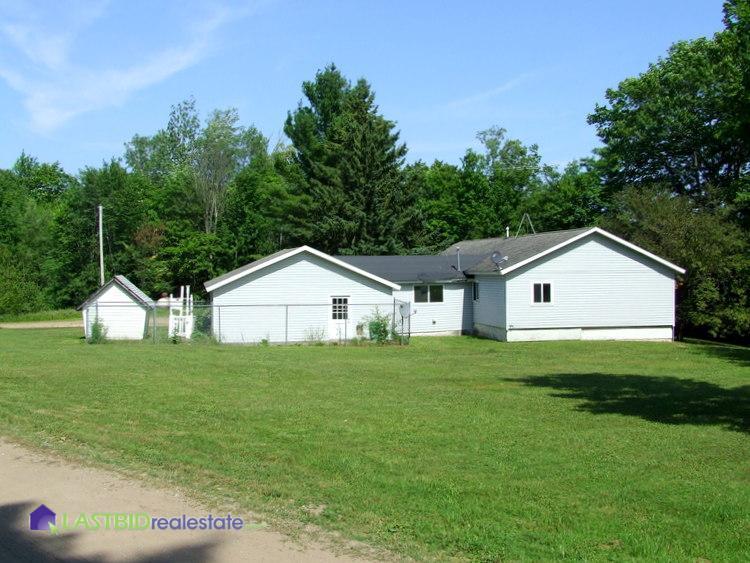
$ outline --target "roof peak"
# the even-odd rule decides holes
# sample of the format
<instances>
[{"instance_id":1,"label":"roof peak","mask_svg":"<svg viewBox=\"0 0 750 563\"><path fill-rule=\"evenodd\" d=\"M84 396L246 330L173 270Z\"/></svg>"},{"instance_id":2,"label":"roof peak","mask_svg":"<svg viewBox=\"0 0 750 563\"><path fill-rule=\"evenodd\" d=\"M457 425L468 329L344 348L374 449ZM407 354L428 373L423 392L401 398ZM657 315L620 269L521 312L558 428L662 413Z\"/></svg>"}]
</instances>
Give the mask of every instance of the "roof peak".
<instances>
[{"instance_id":1,"label":"roof peak","mask_svg":"<svg viewBox=\"0 0 750 563\"><path fill-rule=\"evenodd\" d=\"M507 240L515 240L523 238L527 238L546 235L551 235L563 233L582 232L596 228L593 226L589 227L582 227L567 229L559 229L517 236L508 236L510 237L503 236L469 239L463 239L463 240L452 244L450 247L455 246L463 242L484 241Z\"/></svg>"}]
</instances>

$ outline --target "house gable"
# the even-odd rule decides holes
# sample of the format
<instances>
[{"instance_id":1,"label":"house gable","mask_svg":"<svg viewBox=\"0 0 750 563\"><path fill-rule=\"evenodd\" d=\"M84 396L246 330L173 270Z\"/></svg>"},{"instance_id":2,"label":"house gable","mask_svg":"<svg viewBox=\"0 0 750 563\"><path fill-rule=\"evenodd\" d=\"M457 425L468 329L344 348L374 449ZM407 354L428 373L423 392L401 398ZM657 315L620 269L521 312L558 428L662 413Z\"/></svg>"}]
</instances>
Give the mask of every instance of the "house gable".
<instances>
[{"instance_id":1,"label":"house gable","mask_svg":"<svg viewBox=\"0 0 750 563\"><path fill-rule=\"evenodd\" d=\"M506 275L513 271L538 260L568 246L573 244L580 240L593 235L599 235L605 237L614 242L659 264L680 274L684 274L686 270L644 249L598 227L594 228L572 237L565 241L551 247L538 253L507 268L501 270L502 275Z\"/></svg>"},{"instance_id":2,"label":"house gable","mask_svg":"<svg viewBox=\"0 0 750 563\"><path fill-rule=\"evenodd\" d=\"M354 266L309 246L302 246L297 248L279 252L208 281L204 285L209 293L249 275L265 269L298 255L306 253L363 277L396 290L400 289L399 285Z\"/></svg>"},{"instance_id":3,"label":"house gable","mask_svg":"<svg viewBox=\"0 0 750 563\"><path fill-rule=\"evenodd\" d=\"M590 327L640 327L659 326L670 327L674 325L674 289L676 270L648 256L601 233L592 233L508 272L502 276L506 281L506 320L508 329L583 328ZM534 284L550 284L551 301L539 303L534 300Z\"/></svg>"},{"instance_id":4,"label":"house gable","mask_svg":"<svg viewBox=\"0 0 750 563\"><path fill-rule=\"evenodd\" d=\"M495 272L505 275L556 252L583 239L596 235L600 235L680 274L685 274L684 269L644 249L598 227L586 229L576 229L537 234L514 238L507 238L485 239L478 241L464 241L447 249L444 253L460 245L475 253L479 247L485 254L485 258L468 269L466 273L473 274ZM497 253L506 260L500 263L500 269L491 257L492 253Z\"/></svg>"}]
</instances>

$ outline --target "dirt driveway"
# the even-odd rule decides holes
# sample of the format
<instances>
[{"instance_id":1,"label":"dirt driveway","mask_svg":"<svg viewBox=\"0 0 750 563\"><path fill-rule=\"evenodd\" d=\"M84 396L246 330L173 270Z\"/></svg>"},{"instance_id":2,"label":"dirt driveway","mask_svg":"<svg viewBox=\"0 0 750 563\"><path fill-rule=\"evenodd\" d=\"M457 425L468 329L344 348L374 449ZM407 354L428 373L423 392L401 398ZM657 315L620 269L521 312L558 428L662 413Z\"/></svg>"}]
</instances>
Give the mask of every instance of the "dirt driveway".
<instances>
[{"instance_id":1,"label":"dirt driveway","mask_svg":"<svg viewBox=\"0 0 750 563\"><path fill-rule=\"evenodd\" d=\"M0 329L23 329L46 328L83 328L83 324L82 320L74 320L40 321L0 323Z\"/></svg>"},{"instance_id":2,"label":"dirt driveway","mask_svg":"<svg viewBox=\"0 0 750 563\"><path fill-rule=\"evenodd\" d=\"M184 514L190 517L203 517L209 514L226 518L226 513L208 510L174 491L153 488L102 470L83 467L0 440L0 561L68 561L83 562L130 561L139 562L194 561L342 562L355 560L350 549L344 554L337 554L317 543L294 544L288 537L267 527L245 514L231 515L244 519L244 529L221 531L175 530L90 530L86 529L62 530L56 536L47 531L30 531L29 513L43 503L55 512L58 529L65 512L71 522L81 514L108 513L144 513L152 517L176 517Z\"/></svg>"}]
</instances>

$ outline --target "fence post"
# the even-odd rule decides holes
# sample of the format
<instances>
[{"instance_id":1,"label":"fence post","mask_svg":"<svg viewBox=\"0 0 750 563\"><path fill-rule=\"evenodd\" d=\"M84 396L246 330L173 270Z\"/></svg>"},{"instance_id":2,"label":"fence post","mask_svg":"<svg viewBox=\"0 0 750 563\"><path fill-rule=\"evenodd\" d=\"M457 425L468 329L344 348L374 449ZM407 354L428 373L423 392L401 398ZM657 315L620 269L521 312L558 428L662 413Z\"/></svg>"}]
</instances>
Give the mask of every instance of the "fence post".
<instances>
[{"instance_id":1,"label":"fence post","mask_svg":"<svg viewBox=\"0 0 750 563\"><path fill-rule=\"evenodd\" d=\"M157 309L155 305L152 309L152 314L153 318L152 325L152 341L155 345L156 341L156 337L157 317Z\"/></svg>"},{"instance_id":2,"label":"fence post","mask_svg":"<svg viewBox=\"0 0 750 563\"><path fill-rule=\"evenodd\" d=\"M396 299L394 296L393 301L393 312L391 315L391 337L396 331ZM404 342L400 342L401 345Z\"/></svg>"},{"instance_id":3,"label":"fence post","mask_svg":"<svg viewBox=\"0 0 750 563\"><path fill-rule=\"evenodd\" d=\"M285 344L288 344L288 322L289 304L285 305Z\"/></svg>"}]
</instances>

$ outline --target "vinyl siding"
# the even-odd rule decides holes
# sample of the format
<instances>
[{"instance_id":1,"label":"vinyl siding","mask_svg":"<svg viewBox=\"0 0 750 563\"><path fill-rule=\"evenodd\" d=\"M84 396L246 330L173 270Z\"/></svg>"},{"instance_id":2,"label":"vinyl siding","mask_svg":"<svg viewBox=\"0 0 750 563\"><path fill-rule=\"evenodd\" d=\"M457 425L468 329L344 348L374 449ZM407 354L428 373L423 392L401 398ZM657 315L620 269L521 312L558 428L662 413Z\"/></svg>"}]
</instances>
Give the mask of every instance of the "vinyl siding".
<instances>
[{"instance_id":1,"label":"vinyl siding","mask_svg":"<svg viewBox=\"0 0 750 563\"><path fill-rule=\"evenodd\" d=\"M394 297L400 301L410 302L413 314L410 318L410 329L412 334L442 333L449 332L467 332L471 330L473 313L471 289L471 283L460 283L427 284L428 285L443 285L443 303L415 303L414 298L414 284L401 284L401 291L394 291Z\"/></svg>"},{"instance_id":2,"label":"vinyl siding","mask_svg":"<svg viewBox=\"0 0 750 563\"><path fill-rule=\"evenodd\" d=\"M505 329L506 315L505 279L498 274L490 275L477 275L473 282L479 285L479 300L473 302L473 321L475 325L478 324L490 327L495 327Z\"/></svg>"},{"instance_id":3,"label":"vinyl siding","mask_svg":"<svg viewBox=\"0 0 750 563\"><path fill-rule=\"evenodd\" d=\"M97 318L106 331L106 337L110 339L129 339L136 340L143 339L145 334L147 311L142 305L134 301L132 297L116 285L111 285L93 302L83 309L84 330L87 338L91 333L91 326L95 323Z\"/></svg>"},{"instance_id":4,"label":"vinyl siding","mask_svg":"<svg viewBox=\"0 0 750 563\"><path fill-rule=\"evenodd\" d=\"M508 275L506 282L507 302L507 325L509 329L612 327L670 327L674 325L674 273L657 263L600 235L592 235ZM536 282L552 282L552 304L532 304L532 284Z\"/></svg>"},{"instance_id":5,"label":"vinyl siding","mask_svg":"<svg viewBox=\"0 0 750 563\"><path fill-rule=\"evenodd\" d=\"M356 326L374 311L376 306L383 312L391 314L393 309L393 299L391 288L306 253L294 256L232 282L212 292L213 316L212 328L215 336L220 342L237 343L252 343L266 339L271 342L299 341L340 338L350 338L356 335ZM331 296L347 296L349 300L349 319L334 326L331 320Z\"/></svg>"}]
</instances>

